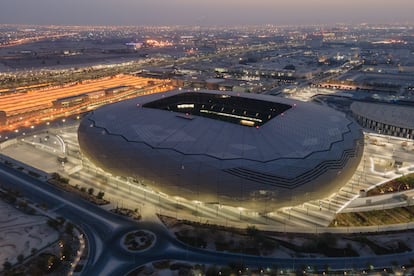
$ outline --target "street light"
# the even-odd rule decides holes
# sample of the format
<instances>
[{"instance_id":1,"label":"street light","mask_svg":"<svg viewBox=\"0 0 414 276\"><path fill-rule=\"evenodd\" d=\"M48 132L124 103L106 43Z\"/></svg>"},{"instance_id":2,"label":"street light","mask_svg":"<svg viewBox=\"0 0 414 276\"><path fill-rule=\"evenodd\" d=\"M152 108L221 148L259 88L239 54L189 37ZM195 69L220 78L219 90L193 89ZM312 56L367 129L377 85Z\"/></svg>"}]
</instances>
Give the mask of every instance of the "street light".
<instances>
[{"instance_id":1,"label":"street light","mask_svg":"<svg viewBox=\"0 0 414 276\"><path fill-rule=\"evenodd\" d=\"M245 209L242 207L237 207L238 211L239 209L240 215L240 220L242 220L242 211Z\"/></svg>"}]
</instances>

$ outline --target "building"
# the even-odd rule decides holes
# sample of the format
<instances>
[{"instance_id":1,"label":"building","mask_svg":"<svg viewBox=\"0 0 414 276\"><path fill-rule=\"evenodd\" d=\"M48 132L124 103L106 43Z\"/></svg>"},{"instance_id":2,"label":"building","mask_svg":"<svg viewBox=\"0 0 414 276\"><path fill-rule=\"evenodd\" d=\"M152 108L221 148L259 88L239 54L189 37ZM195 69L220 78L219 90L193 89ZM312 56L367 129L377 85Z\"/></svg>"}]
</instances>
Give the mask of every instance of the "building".
<instances>
[{"instance_id":1,"label":"building","mask_svg":"<svg viewBox=\"0 0 414 276\"><path fill-rule=\"evenodd\" d=\"M2 111L0 111L0 126L5 125L7 121L7 117L6 112Z\"/></svg>"},{"instance_id":2,"label":"building","mask_svg":"<svg viewBox=\"0 0 414 276\"><path fill-rule=\"evenodd\" d=\"M53 102L53 106L56 108L66 108L76 106L83 103L88 101L89 99L88 95L85 93L83 94L81 94L67 97L59 98L54 101Z\"/></svg>"},{"instance_id":3,"label":"building","mask_svg":"<svg viewBox=\"0 0 414 276\"><path fill-rule=\"evenodd\" d=\"M118 86L112 87L105 89L106 96L107 95L115 95L122 92L126 91L131 88L130 87L125 85L122 85Z\"/></svg>"},{"instance_id":4,"label":"building","mask_svg":"<svg viewBox=\"0 0 414 276\"><path fill-rule=\"evenodd\" d=\"M364 127L372 130L380 134L395 136L410 139L414 139L414 107L394 104L384 104L361 102L355 102L350 106L354 116L360 125Z\"/></svg>"},{"instance_id":5,"label":"building","mask_svg":"<svg viewBox=\"0 0 414 276\"><path fill-rule=\"evenodd\" d=\"M80 112L81 107L86 108L86 106L93 107L112 101L118 101L122 99L143 93L155 93L171 89L168 81L162 80L139 77L128 75L118 75L108 78L109 77L93 80L88 80L81 83L71 83L60 86L39 88L35 86L28 89L18 89L18 92L12 93L4 93L0 94L0 132L5 131L15 130L21 127L27 127L61 117L65 117L74 114L70 112Z\"/></svg>"},{"instance_id":6,"label":"building","mask_svg":"<svg viewBox=\"0 0 414 276\"><path fill-rule=\"evenodd\" d=\"M353 174L360 161L363 150L363 135L358 124L343 114L323 106L272 96L241 93L202 90L198 92L171 91L161 94L144 96L100 108L90 113L82 121L77 133L82 153L95 164L114 175L139 179L156 191L197 201L247 208L266 213L277 207L286 206L329 196L345 184Z\"/></svg>"}]
</instances>

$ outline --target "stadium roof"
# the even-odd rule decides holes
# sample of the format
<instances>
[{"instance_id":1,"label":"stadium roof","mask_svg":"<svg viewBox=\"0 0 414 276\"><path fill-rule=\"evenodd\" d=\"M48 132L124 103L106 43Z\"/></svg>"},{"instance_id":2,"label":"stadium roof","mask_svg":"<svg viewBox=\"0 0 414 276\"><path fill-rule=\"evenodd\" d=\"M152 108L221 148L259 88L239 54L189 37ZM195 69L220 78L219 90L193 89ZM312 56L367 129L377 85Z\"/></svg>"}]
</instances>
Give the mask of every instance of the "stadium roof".
<instances>
[{"instance_id":1,"label":"stadium roof","mask_svg":"<svg viewBox=\"0 0 414 276\"><path fill-rule=\"evenodd\" d=\"M277 116L259 128L253 128L204 117L191 115L187 121L181 113L144 107L148 103L182 93L178 90L161 94L154 94L112 105L96 110L91 118L97 126L107 129L110 133L114 133L124 136L128 141L141 142L153 148L164 149L171 149L184 154L201 154L220 159L244 159L265 162L281 158L303 158L311 153L330 150L333 143L343 141L343 134L349 132L348 125L349 121L344 120L345 115L318 105L300 102L273 96L267 96L243 93L243 97L251 99L261 99L270 102L292 106L281 115ZM230 93L216 92L209 91L208 93L219 95L237 95Z\"/></svg>"},{"instance_id":2,"label":"stadium roof","mask_svg":"<svg viewBox=\"0 0 414 276\"><path fill-rule=\"evenodd\" d=\"M243 93L212 91L171 91L166 93L152 94L105 106L90 113L82 121L77 133L82 153L99 166L113 174L143 179L153 187L167 194L210 202L218 202L237 206L241 204L255 208L291 204L290 200L309 200L328 196L337 191L352 175L362 156L363 136L359 125L344 114L324 106L272 96ZM260 125L246 125L242 120L254 122L256 118L268 119ZM213 116L200 116L202 110L215 112ZM263 199L272 201L264 204Z\"/></svg>"},{"instance_id":3,"label":"stadium roof","mask_svg":"<svg viewBox=\"0 0 414 276\"><path fill-rule=\"evenodd\" d=\"M394 104L383 104L375 103L359 102L355 102L351 105L351 109L353 113L374 121L398 127L405 128L414 129L414 109L413 107Z\"/></svg>"}]
</instances>

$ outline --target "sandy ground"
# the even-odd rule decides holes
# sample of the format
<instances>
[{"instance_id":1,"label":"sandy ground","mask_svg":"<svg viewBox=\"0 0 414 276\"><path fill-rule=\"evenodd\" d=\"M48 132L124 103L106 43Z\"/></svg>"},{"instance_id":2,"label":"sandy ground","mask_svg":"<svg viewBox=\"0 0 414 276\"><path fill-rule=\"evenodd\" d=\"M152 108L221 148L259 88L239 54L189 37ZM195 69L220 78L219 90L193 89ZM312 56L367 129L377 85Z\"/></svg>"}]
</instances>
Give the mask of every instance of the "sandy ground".
<instances>
[{"instance_id":1,"label":"sandy ground","mask_svg":"<svg viewBox=\"0 0 414 276\"><path fill-rule=\"evenodd\" d=\"M25 257L31 254L32 249L35 248L39 250L58 239L58 233L46 224L47 218L42 216L32 216L24 214L8 204L0 201L0 264L2 264L6 261L13 263L17 261L17 256L23 254Z\"/></svg>"},{"instance_id":2,"label":"sandy ground","mask_svg":"<svg viewBox=\"0 0 414 276\"><path fill-rule=\"evenodd\" d=\"M34 167L40 170L50 173L55 172L61 169L61 165L58 161L57 156L40 150L36 150L33 146L25 144L20 143L18 144L12 145L2 150L1 153L12 158L24 163L29 164Z\"/></svg>"}]
</instances>

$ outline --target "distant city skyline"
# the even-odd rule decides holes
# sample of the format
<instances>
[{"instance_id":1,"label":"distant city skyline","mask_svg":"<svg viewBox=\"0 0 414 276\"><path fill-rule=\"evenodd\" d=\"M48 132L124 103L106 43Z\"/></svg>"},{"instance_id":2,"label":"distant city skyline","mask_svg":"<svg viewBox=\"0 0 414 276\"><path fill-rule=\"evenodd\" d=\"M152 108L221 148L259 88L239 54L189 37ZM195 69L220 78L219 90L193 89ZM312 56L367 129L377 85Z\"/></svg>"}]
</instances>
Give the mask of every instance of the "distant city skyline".
<instances>
[{"instance_id":1,"label":"distant city skyline","mask_svg":"<svg viewBox=\"0 0 414 276\"><path fill-rule=\"evenodd\" d=\"M345 1L333 0L213 0L206 1L188 0L52 0L1 0L0 7L0 24L30 24L47 25L51 24L64 25L203 25L216 25L265 24L288 25L321 24L350 23L414 23L412 12L414 8L414 0L349 0Z\"/></svg>"}]
</instances>

